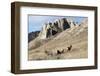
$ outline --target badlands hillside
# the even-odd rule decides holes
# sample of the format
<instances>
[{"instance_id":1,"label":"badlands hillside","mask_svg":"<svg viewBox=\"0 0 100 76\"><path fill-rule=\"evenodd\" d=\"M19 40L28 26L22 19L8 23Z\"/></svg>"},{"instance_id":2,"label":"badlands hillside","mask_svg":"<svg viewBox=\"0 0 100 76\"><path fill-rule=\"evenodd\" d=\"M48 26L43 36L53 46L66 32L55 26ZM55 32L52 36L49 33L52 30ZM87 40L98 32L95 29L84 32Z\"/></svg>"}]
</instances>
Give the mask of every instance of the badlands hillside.
<instances>
[{"instance_id":1,"label":"badlands hillside","mask_svg":"<svg viewBox=\"0 0 100 76\"><path fill-rule=\"evenodd\" d=\"M34 39L29 42L28 49L29 50L28 53L28 59L31 60L47 60L64 59L74 59L87 58L88 56L88 22L86 17L84 20L80 23L82 24L76 24L72 19L68 19L65 18L56 20L52 23L48 22L50 23L44 24L42 29Z\"/></svg>"}]
</instances>

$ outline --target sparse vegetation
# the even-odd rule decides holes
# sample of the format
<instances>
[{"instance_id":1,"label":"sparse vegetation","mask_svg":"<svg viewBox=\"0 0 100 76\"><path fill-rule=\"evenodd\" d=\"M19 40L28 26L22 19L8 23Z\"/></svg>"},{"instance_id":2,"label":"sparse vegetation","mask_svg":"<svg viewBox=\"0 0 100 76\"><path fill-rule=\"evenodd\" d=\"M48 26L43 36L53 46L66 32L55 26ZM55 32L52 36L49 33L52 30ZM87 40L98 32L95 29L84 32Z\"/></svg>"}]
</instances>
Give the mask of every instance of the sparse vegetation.
<instances>
[{"instance_id":1,"label":"sparse vegetation","mask_svg":"<svg viewBox=\"0 0 100 76\"><path fill-rule=\"evenodd\" d=\"M29 49L30 51L28 52L29 56L28 59L31 60L48 60L63 59L72 59L87 58L88 56L88 28L87 23L83 22L85 23L81 22L83 23L79 25L81 26L77 26L77 25L71 28L69 28L65 30L60 33L56 34L56 37L55 35L53 36L49 35L51 36L50 38L42 39L41 38L39 39L40 36L35 39L29 43Z\"/></svg>"}]
</instances>

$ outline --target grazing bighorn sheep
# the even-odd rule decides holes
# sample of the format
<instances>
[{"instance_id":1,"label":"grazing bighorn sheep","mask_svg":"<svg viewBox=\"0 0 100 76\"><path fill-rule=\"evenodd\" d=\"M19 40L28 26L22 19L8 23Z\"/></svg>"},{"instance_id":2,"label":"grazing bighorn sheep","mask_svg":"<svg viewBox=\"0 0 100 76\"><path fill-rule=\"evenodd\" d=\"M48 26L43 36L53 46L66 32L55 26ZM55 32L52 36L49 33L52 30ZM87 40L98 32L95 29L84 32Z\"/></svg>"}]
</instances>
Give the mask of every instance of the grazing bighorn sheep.
<instances>
[{"instance_id":1,"label":"grazing bighorn sheep","mask_svg":"<svg viewBox=\"0 0 100 76\"><path fill-rule=\"evenodd\" d=\"M68 48L67 46L67 50L70 51L72 49L72 45L71 44Z\"/></svg>"},{"instance_id":2,"label":"grazing bighorn sheep","mask_svg":"<svg viewBox=\"0 0 100 76\"><path fill-rule=\"evenodd\" d=\"M58 48L55 52L54 50L49 51L45 50L44 52L48 55L54 56L55 55L59 55L69 51L72 49L72 45L71 44L68 48L67 46L67 49L64 49L60 50Z\"/></svg>"},{"instance_id":3,"label":"grazing bighorn sheep","mask_svg":"<svg viewBox=\"0 0 100 76\"><path fill-rule=\"evenodd\" d=\"M56 52L54 52L51 50L52 51L45 50L44 52L48 55L52 55L50 56L56 55Z\"/></svg>"},{"instance_id":4,"label":"grazing bighorn sheep","mask_svg":"<svg viewBox=\"0 0 100 76\"><path fill-rule=\"evenodd\" d=\"M57 55L60 54L64 53L64 48L62 51L58 50L57 51Z\"/></svg>"},{"instance_id":5,"label":"grazing bighorn sheep","mask_svg":"<svg viewBox=\"0 0 100 76\"><path fill-rule=\"evenodd\" d=\"M48 55L52 55L52 53L46 50L44 52Z\"/></svg>"}]
</instances>

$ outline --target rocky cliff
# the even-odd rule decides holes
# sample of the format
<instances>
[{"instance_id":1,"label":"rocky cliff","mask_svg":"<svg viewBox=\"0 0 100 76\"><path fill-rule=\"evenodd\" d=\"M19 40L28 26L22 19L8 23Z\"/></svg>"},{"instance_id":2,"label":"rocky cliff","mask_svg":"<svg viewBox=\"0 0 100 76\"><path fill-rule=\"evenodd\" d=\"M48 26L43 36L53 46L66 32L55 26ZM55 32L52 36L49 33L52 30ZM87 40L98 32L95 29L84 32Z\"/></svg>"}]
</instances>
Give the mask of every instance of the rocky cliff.
<instances>
[{"instance_id":1,"label":"rocky cliff","mask_svg":"<svg viewBox=\"0 0 100 76\"><path fill-rule=\"evenodd\" d=\"M59 33L69 28L73 28L75 26L79 24L76 24L73 20L66 18L61 18L63 19L58 19L53 22L49 22L43 25L42 29L39 35L40 40L41 39L45 39L55 35L58 33Z\"/></svg>"},{"instance_id":2,"label":"rocky cliff","mask_svg":"<svg viewBox=\"0 0 100 76\"><path fill-rule=\"evenodd\" d=\"M28 42L29 42L34 39L39 35L40 31L36 31L34 32L30 32L28 35Z\"/></svg>"}]
</instances>

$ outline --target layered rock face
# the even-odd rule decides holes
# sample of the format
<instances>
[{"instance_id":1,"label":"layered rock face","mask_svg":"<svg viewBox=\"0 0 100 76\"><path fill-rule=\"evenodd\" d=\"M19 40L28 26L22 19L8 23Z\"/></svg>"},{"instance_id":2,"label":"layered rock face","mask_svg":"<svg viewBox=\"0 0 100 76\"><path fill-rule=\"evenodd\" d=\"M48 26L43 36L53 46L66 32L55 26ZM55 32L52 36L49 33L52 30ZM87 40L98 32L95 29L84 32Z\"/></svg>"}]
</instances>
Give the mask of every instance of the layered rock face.
<instances>
[{"instance_id":1,"label":"layered rock face","mask_svg":"<svg viewBox=\"0 0 100 76\"><path fill-rule=\"evenodd\" d=\"M34 31L36 32L32 32L28 34L28 42L29 42L34 39L39 35L40 31Z\"/></svg>"},{"instance_id":2,"label":"layered rock face","mask_svg":"<svg viewBox=\"0 0 100 76\"><path fill-rule=\"evenodd\" d=\"M45 39L55 35L58 33L59 33L69 28L71 28L77 25L73 20L65 18L61 18L63 19L58 19L53 22L51 22L44 24L40 33L39 36L40 39Z\"/></svg>"}]
</instances>

